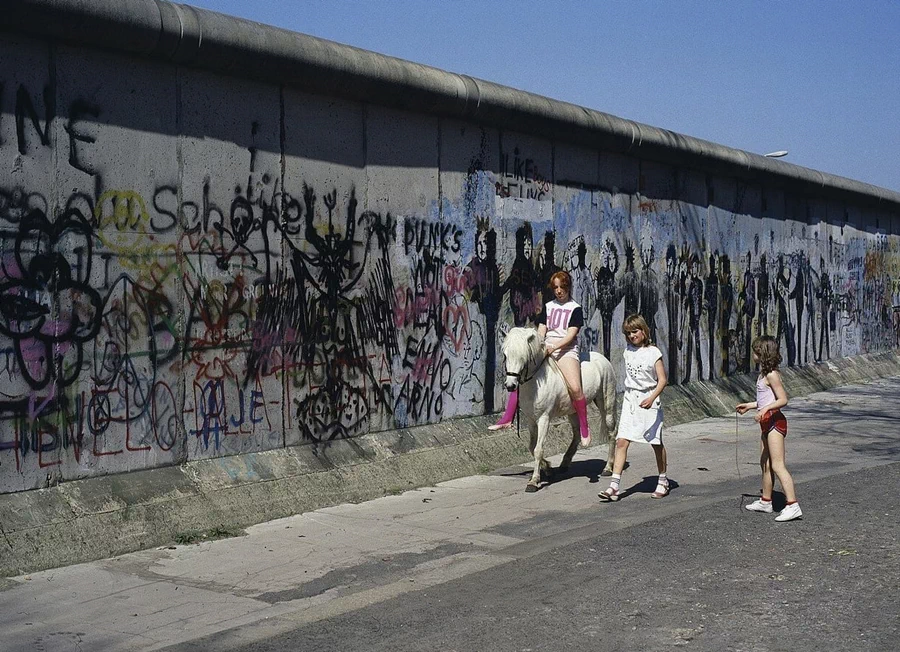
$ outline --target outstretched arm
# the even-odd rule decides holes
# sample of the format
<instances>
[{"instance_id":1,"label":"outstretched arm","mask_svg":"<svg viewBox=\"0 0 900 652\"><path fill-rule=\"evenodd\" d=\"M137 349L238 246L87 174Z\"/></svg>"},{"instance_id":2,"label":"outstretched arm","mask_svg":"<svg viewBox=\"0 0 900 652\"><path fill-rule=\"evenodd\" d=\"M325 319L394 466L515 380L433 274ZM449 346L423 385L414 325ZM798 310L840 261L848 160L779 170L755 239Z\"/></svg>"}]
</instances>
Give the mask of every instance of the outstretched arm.
<instances>
[{"instance_id":1,"label":"outstretched arm","mask_svg":"<svg viewBox=\"0 0 900 652\"><path fill-rule=\"evenodd\" d=\"M743 414L749 410L757 407L757 403L755 402L749 402L738 404L735 409L739 414Z\"/></svg>"}]
</instances>

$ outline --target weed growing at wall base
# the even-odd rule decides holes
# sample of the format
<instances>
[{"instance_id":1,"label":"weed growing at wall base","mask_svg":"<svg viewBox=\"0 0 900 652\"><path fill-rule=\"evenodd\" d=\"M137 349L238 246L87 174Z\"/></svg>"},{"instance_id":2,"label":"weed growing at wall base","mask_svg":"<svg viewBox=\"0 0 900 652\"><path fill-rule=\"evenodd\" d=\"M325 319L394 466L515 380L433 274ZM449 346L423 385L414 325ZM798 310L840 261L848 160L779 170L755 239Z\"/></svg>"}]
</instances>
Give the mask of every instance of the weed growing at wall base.
<instances>
[{"instance_id":1,"label":"weed growing at wall base","mask_svg":"<svg viewBox=\"0 0 900 652\"><path fill-rule=\"evenodd\" d=\"M207 530L197 531L194 530L181 532L174 537L174 542L179 545L189 545L209 541L247 535L244 530L216 526Z\"/></svg>"}]
</instances>

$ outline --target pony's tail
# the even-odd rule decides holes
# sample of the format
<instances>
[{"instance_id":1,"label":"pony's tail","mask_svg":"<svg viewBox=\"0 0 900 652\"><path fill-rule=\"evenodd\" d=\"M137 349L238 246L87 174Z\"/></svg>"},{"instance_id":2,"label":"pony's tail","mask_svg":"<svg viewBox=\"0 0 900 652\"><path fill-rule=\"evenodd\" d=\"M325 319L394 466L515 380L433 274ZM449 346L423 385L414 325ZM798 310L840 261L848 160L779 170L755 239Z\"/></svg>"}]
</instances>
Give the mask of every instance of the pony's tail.
<instances>
[{"instance_id":1,"label":"pony's tail","mask_svg":"<svg viewBox=\"0 0 900 652\"><path fill-rule=\"evenodd\" d=\"M611 363L607 360L607 365L602 379L603 385L605 409L605 423L609 439L615 439L617 432L616 393L616 383L614 374Z\"/></svg>"}]
</instances>

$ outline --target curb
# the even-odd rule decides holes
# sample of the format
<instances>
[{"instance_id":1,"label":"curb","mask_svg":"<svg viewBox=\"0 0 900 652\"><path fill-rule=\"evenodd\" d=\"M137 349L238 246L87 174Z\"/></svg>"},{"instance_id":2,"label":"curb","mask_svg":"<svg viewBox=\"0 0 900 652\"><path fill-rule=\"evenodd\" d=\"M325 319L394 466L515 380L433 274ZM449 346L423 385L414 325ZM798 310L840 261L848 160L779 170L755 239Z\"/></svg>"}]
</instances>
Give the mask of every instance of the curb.
<instances>
[{"instance_id":1,"label":"curb","mask_svg":"<svg viewBox=\"0 0 900 652\"><path fill-rule=\"evenodd\" d=\"M0 577L90 561L171 543L181 533L223 528L232 531L263 522L342 503L362 501L529 461L526 431L518 435L516 429L488 433L486 427L496 419L493 415L450 420L437 424L372 434L317 446L312 445L191 462L175 467L166 467L67 482L49 488L1 495L0 503ZM731 415L735 404L749 399L755 394L755 375L746 374L665 389L666 425L676 425L705 418ZM786 388L796 397L845 385L900 375L900 355L895 351L843 359L783 370ZM568 439L563 419L552 427L547 456L562 452Z\"/></svg>"}]
</instances>

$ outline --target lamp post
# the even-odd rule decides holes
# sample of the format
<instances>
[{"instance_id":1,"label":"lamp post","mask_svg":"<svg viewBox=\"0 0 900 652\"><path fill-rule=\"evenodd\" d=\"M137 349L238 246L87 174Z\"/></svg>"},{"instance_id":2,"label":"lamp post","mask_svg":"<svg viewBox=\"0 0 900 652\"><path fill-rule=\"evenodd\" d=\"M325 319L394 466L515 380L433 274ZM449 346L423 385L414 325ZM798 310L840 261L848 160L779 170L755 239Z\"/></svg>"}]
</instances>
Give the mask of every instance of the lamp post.
<instances>
[{"instance_id":1,"label":"lamp post","mask_svg":"<svg viewBox=\"0 0 900 652\"><path fill-rule=\"evenodd\" d=\"M785 150L779 150L777 151L771 152L764 155L765 157L776 158L780 158L786 156L789 152Z\"/></svg>"}]
</instances>

